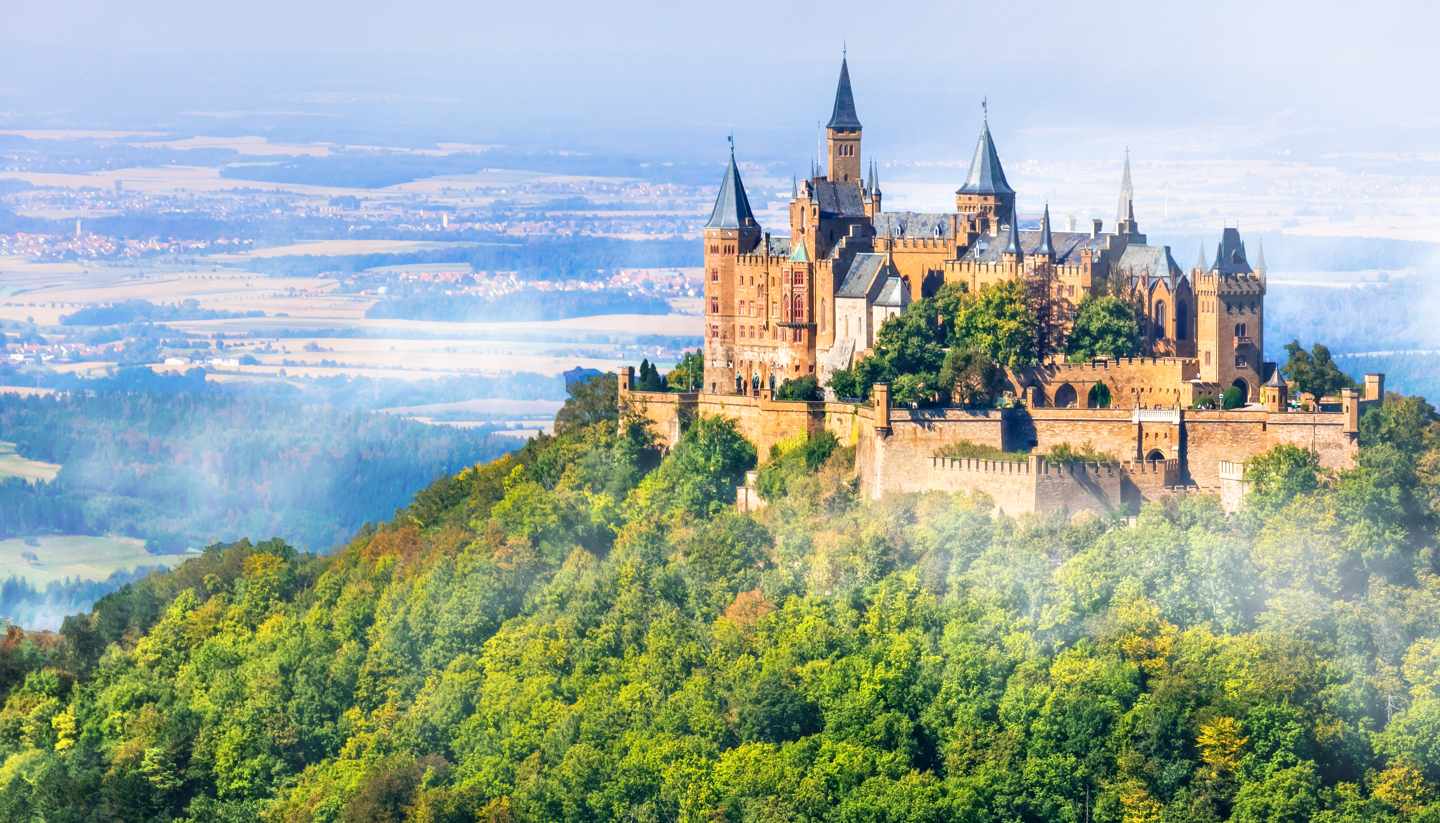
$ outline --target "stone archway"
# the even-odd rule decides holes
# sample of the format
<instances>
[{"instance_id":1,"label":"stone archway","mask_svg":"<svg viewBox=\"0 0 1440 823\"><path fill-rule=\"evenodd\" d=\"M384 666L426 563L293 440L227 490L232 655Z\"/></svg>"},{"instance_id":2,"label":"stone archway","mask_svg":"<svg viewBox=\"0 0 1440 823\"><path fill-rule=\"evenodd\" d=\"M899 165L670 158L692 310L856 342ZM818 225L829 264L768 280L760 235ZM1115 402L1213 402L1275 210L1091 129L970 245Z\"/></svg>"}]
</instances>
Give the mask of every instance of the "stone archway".
<instances>
[{"instance_id":1,"label":"stone archway","mask_svg":"<svg viewBox=\"0 0 1440 823\"><path fill-rule=\"evenodd\" d=\"M1164 453L1159 449L1151 449L1146 456L1146 461L1150 462L1163 461L1167 459Z\"/></svg>"},{"instance_id":2,"label":"stone archway","mask_svg":"<svg viewBox=\"0 0 1440 823\"><path fill-rule=\"evenodd\" d=\"M1247 382L1242 378L1237 378L1232 382L1232 387L1238 389L1240 393L1243 402L1247 404L1250 400L1250 388Z\"/></svg>"},{"instance_id":3,"label":"stone archway","mask_svg":"<svg viewBox=\"0 0 1440 823\"><path fill-rule=\"evenodd\" d=\"M1054 406L1057 408L1074 408L1077 404L1077 391L1073 385L1066 383L1058 387L1054 393Z\"/></svg>"},{"instance_id":4,"label":"stone archway","mask_svg":"<svg viewBox=\"0 0 1440 823\"><path fill-rule=\"evenodd\" d=\"M1097 382L1090 389L1087 396L1087 407L1101 409L1110 408L1113 399L1111 390L1107 384L1103 382Z\"/></svg>"}]
</instances>

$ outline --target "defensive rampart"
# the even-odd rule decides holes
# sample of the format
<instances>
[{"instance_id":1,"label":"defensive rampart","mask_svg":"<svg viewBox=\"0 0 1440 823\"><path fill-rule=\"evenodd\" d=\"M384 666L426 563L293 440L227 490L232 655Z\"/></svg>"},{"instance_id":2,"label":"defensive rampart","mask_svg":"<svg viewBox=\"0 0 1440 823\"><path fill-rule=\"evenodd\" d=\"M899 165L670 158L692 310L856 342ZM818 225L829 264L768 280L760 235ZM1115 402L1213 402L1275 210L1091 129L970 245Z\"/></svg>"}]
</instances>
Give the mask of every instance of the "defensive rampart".
<instances>
[{"instance_id":1,"label":"defensive rampart","mask_svg":"<svg viewBox=\"0 0 1440 823\"><path fill-rule=\"evenodd\" d=\"M1358 450L1358 418L1362 402L1356 393L1347 391L1337 412L1272 411L1253 406L1238 410L1033 408L971 410L956 408L910 409L890 406L888 386L876 384L872 404L778 401L763 390L760 396L632 391L628 369L620 374L620 404L647 418L663 445L675 442L687 421L698 415L719 415L734 421L742 435L755 444L763 462L776 442L829 430L843 444L856 447L856 473L863 494L875 499L889 493L939 490L984 493L1005 513L1083 511L1126 508L1188 490L1237 495L1236 477L1245 460L1285 443L1316 452L1325 468L1352 467ZM1012 452L1030 452L1028 459L1006 460L955 459L940 457L947 446L962 442ZM1038 456L1062 446L1102 454L1114 461L1096 464L1055 463Z\"/></svg>"}]
</instances>

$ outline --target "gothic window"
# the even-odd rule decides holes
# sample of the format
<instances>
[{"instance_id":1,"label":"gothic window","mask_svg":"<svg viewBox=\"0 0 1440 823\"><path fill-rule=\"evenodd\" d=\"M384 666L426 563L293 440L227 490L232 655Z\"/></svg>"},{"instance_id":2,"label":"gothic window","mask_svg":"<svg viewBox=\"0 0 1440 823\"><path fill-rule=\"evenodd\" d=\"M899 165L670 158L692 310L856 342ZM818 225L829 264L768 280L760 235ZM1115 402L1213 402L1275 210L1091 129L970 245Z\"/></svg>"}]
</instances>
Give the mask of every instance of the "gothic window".
<instances>
[{"instance_id":1,"label":"gothic window","mask_svg":"<svg viewBox=\"0 0 1440 823\"><path fill-rule=\"evenodd\" d=\"M795 322L804 322L804 305L802 296L796 295L793 302L793 318Z\"/></svg>"},{"instance_id":2,"label":"gothic window","mask_svg":"<svg viewBox=\"0 0 1440 823\"><path fill-rule=\"evenodd\" d=\"M719 282L719 273L718 268L712 268L711 273L711 282Z\"/></svg>"},{"instance_id":3,"label":"gothic window","mask_svg":"<svg viewBox=\"0 0 1440 823\"><path fill-rule=\"evenodd\" d=\"M718 298L712 297L710 301L710 310L712 314L718 314L719 310Z\"/></svg>"},{"instance_id":4,"label":"gothic window","mask_svg":"<svg viewBox=\"0 0 1440 823\"><path fill-rule=\"evenodd\" d=\"M1157 335L1162 336L1165 334L1166 321L1165 302L1156 302L1154 309L1154 323L1157 330Z\"/></svg>"}]
</instances>

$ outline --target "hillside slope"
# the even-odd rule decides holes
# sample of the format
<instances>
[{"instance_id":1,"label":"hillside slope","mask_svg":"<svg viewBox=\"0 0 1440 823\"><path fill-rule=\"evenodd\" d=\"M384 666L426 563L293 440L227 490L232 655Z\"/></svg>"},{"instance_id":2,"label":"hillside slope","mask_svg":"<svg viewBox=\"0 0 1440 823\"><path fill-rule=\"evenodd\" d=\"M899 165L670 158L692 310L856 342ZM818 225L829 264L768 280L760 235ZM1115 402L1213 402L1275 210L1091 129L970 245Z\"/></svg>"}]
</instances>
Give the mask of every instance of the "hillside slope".
<instances>
[{"instance_id":1,"label":"hillside slope","mask_svg":"<svg viewBox=\"0 0 1440 823\"><path fill-rule=\"evenodd\" d=\"M1433 409L1395 397L1367 420L1360 468L1325 476L1304 451L1277 450L1255 465L1250 509L1229 519L1207 498L1144 510L1136 523L992 519L983 502L941 495L860 501L847 477L848 454L826 439L794 444L766 460L760 486L773 504L753 517L732 512L733 487L756 454L724 421L701 418L663 458L640 427L606 418L602 402L567 406L557 435L433 485L390 523L361 534L334 557L302 556L279 542L217 546L180 568L131 585L67 622L59 637L12 634L0 648L0 820L309 820L1369 821L1440 820L1440 582L1435 545L1440 445Z\"/></svg>"}]
</instances>

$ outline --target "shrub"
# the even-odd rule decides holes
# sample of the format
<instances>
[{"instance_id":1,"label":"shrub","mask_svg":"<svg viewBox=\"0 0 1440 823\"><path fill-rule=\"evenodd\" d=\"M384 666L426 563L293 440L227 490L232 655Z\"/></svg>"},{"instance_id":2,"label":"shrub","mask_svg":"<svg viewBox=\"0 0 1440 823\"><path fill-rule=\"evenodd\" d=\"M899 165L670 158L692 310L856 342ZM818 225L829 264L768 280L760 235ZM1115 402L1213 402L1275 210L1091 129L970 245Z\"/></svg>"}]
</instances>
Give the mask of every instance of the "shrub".
<instances>
[{"instance_id":1,"label":"shrub","mask_svg":"<svg viewBox=\"0 0 1440 823\"><path fill-rule=\"evenodd\" d=\"M813 401L822 399L822 395L816 378L812 374L798 378L787 379L780 384L775 396L777 400L798 401Z\"/></svg>"}]
</instances>

